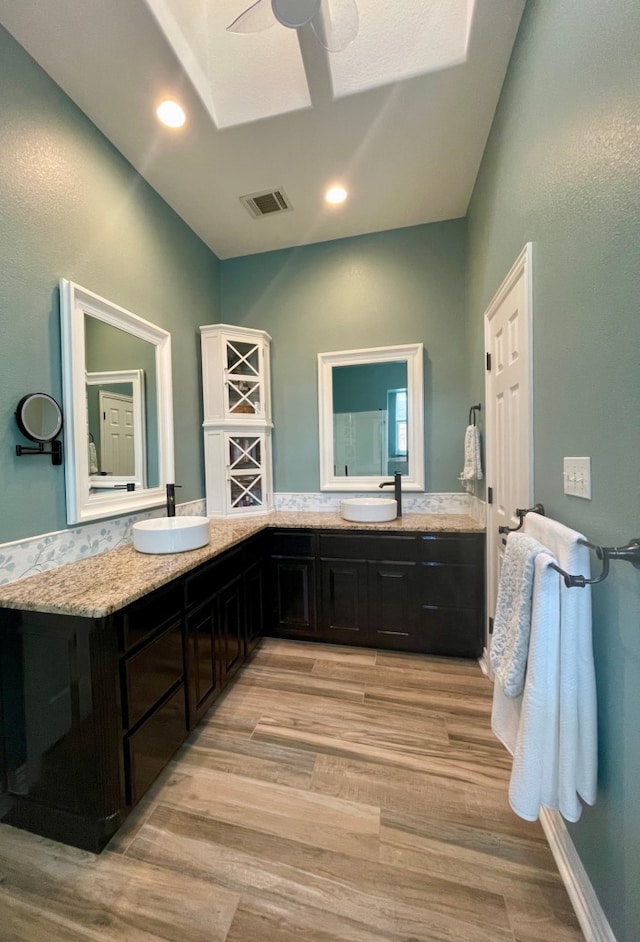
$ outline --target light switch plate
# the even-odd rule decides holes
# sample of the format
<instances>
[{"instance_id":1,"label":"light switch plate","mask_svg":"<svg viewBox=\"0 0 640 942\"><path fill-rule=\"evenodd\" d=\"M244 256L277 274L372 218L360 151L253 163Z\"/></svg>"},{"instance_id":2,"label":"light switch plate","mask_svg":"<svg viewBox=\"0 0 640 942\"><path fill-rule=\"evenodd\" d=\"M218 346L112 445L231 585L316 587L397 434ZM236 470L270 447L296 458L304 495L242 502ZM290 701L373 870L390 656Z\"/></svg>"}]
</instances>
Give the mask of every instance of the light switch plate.
<instances>
[{"instance_id":1,"label":"light switch plate","mask_svg":"<svg viewBox=\"0 0 640 942\"><path fill-rule=\"evenodd\" d=\"M564 457L564 464L563 474L564 482L564 493L568 495L579 497L587 499L591 499L591 478L590 457Z\"/></svg>"}]
</instances>

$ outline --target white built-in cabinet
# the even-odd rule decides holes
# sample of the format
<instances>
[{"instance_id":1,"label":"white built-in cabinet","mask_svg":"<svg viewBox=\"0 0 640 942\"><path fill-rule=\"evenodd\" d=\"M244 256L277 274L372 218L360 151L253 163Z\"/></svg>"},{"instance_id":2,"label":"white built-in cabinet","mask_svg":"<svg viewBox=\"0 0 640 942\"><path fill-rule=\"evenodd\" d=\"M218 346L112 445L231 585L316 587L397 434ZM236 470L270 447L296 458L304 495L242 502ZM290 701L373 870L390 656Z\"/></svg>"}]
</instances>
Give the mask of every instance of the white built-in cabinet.
<instances>
[{"instance_id":1,"label":"white built-in cabinet","mask_svg":"<svg viewBox=\"0 0 640 942\"><path fill-rule=\"evenodd\" d=\"M265 513L272 509L272 498L271 414L269 360L270 336L264 331L221 324L200 327L203 369L204 443L207 515L211 517L225 517Z\"/></svg>"}]
</instances>

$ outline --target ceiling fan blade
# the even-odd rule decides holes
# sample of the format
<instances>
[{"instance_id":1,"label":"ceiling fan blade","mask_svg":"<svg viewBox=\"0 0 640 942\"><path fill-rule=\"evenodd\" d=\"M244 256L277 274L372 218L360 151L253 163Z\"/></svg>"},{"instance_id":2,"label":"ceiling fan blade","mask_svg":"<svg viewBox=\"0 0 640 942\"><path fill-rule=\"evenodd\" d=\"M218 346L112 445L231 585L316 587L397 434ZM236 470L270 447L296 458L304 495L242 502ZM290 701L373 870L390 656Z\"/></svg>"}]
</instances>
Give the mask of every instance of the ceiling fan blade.
<instances>
[{"instance_id":1,"label":"ceiling fan blade","mask_svg":"<svg viewBox=\"0 0 640 942\"><path fill-rule=\"evenodd\" d=\"M356 0L321 0L320 10L310 21L315 34L322 46L329 52L341 52L356 38L359 27L359 15Z\"/></svg>"},{"instance_id":2,"label":"ceiling fan blade","mask_svg":"<svg viewBox=\"0 0 640 942\"><path fill-rule=\"evenodd\" d=\"M271 0L257 0L241 13L230 25L226 27L226 31L245 34L263 31L275 25L277 21L272 8Z\"/></svg>"}]
</instances>

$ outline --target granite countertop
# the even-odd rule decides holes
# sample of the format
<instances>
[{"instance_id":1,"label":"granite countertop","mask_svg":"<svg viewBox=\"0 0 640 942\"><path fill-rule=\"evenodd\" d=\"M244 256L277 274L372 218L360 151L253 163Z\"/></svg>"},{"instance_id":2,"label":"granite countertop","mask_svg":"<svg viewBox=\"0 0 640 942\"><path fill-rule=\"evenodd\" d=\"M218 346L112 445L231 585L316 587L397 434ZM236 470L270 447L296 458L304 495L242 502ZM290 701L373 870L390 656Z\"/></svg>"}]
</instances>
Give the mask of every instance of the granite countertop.
<instances>
[{"instance_id":1,"label":"granite countertop","mask_svg":"<svg viewBox=\"0 0 640 942\"><path fill-rule=\"evenodd\" d=\"M484 527L470 516L446 514L409 514L392 521L381 523L357 523L345 520L337 513L281 511L242 520L211 520L211 544L196 550L177 554L153 555L138 553L130 544L18 581L0 586L0 607L93 618L105 617L209 560L267 527L294 528L368 530L396 532L484 532Z\"/></svg>"}]
</instances>

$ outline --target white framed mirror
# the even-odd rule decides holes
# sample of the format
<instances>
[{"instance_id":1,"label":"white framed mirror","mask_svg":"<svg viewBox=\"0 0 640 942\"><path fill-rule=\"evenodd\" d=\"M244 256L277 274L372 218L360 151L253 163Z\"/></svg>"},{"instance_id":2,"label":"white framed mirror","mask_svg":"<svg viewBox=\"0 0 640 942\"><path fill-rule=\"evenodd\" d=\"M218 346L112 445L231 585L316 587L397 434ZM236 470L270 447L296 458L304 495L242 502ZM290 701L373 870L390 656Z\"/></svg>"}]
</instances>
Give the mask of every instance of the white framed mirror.
<instances>
[{"instance_id":1,"label":"white framed mirror","mask_svg":"<svg viewBox=\"0 0 640 942\"><path fill-rule=\"evenodd\" d=\"M318 377L320 486L323 491L372 490L399 471L403 475L402 490L424 491L424 433L423 344L412 344L318 354Z\"/></svg>"},{"instance_id":2,"label":"white framed mirror","mask_svg":"<svg viewBox=\"0 0 640 942\"><path fill-rule=\"evenodd\" d=\"M64 408L66 419L65 477L66 487L67 523L73 524L136 511L164 504L166 497L165 484L174 481L173 416L171 364L171 338L168 332L67 279L60 279L60 298ZM102 395L102 410L113 409L103 422L105 429L101 433L99 419L100 391ZM102 433L104 441L98 446L98 439ZM107 468L103 452L108 454Z\"/></svg>"}]
</instances>

